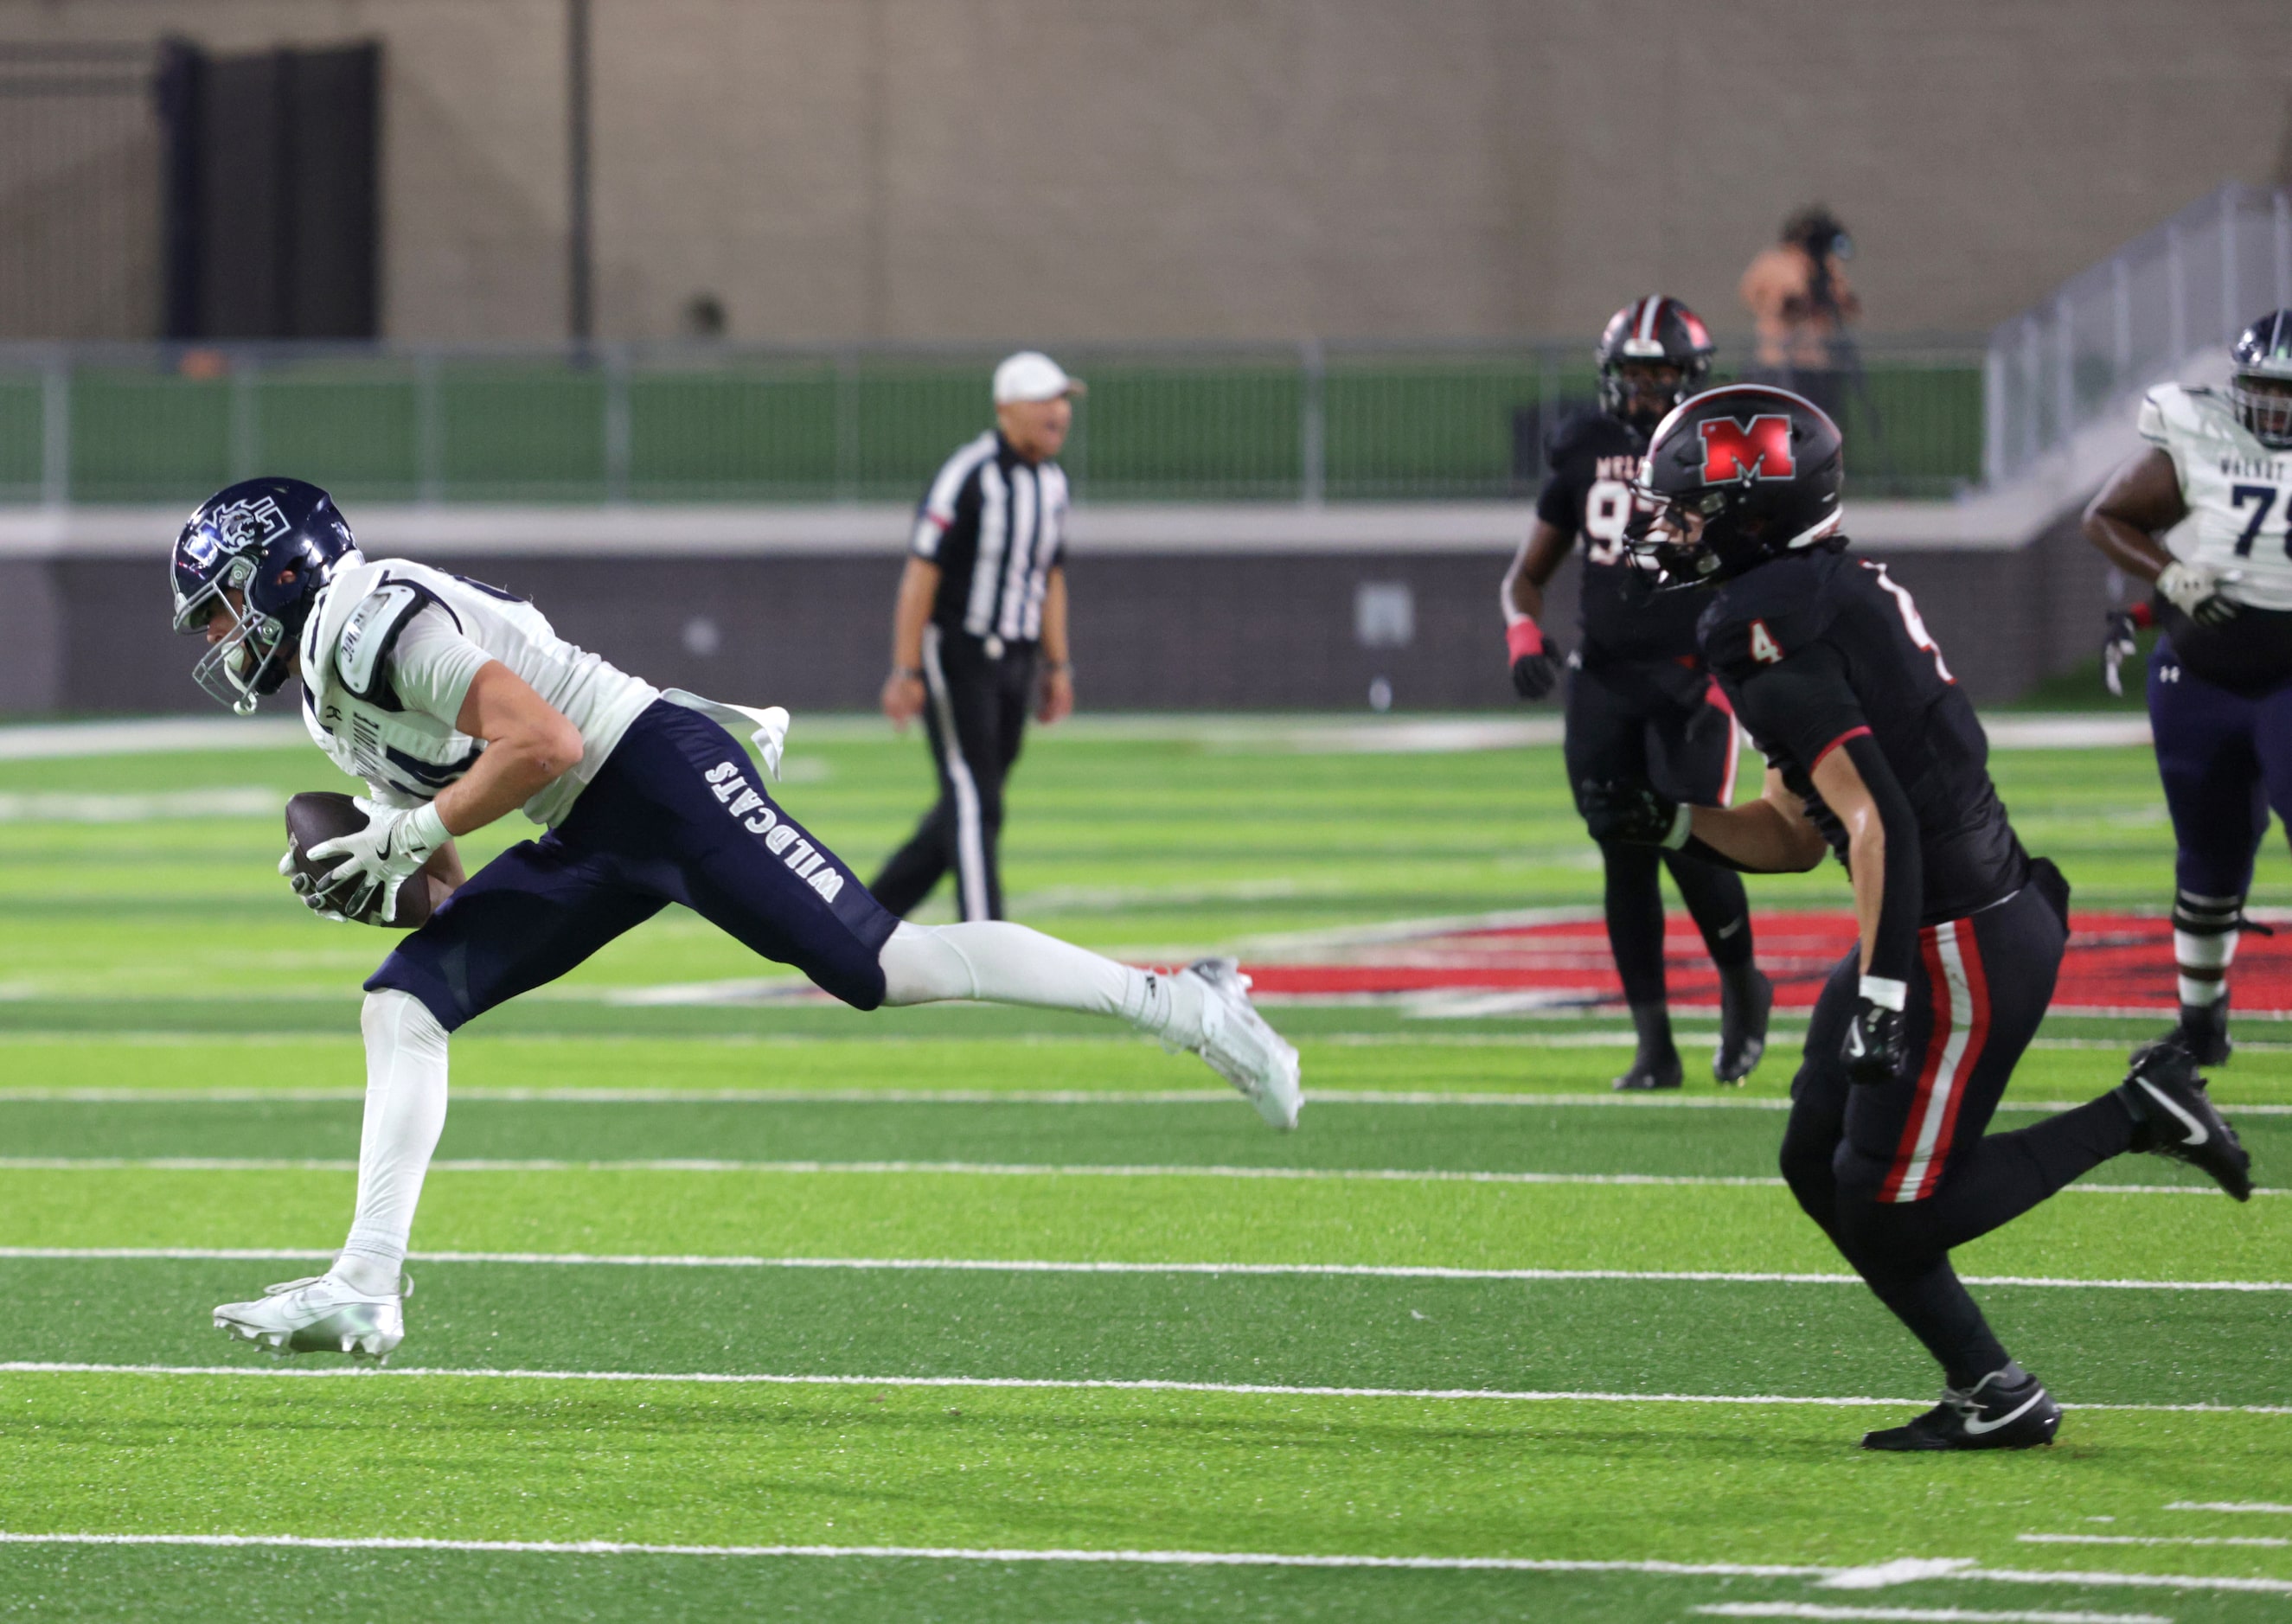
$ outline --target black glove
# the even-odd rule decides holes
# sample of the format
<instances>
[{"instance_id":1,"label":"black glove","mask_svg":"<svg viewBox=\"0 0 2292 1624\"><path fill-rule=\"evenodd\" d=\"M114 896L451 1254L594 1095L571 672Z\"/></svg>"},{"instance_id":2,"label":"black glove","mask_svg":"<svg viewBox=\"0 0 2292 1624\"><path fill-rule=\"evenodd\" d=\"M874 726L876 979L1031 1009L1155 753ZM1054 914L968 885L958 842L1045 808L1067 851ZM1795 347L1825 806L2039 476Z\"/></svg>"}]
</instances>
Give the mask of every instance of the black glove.
<instances>
[{"instance_id":1,"label":"black glove","mask_svg":"<svg viewBox=\"0 0 2292 1624\"><path fill-rule=\"evenodd\" d=\"M1850 1082L1857 1084L1884 1084L1894 1081L1902 1074L1905 1053L1903 1013L1880 1005L1860 994L1842 1046L1842 1054Z\"/></svg>"},{"instance_id":2,"label":"black glove","mask_svg":"<svg viewBox=\"0 0 2292 1624\"><path fill-rule=\"evenodd\" d=\"M1521 618L1507 626L1506 637L1512 679L1516 692L1524 700L1540 700L1551 692L1558 679L1558 651L1545 637L1533 618Z\"/></svg>"},{"instance_id":3,"label":"black glove","mask_svg":"<svg viewBox=\"0 0 2292 1624\"><path fill-rule=\"evenodd\" d=\"M2134 606L2111 608L2106 612L2104 636L2102 649L2104 682L2109 694L2121 697L2123 690L2119 669L2125 661L2138 653L2138 631L2154 625L2155 616L2146 602Z\"/></svg>"},{"instance_id":4,"label":"black glove","mask_svg":"<svg viewBox=\"0 0 2292 1624\"><path fill-rule=\"evenodd\" d=\"M1513 684L1518 695L1524 700L1538 700L1548 695L1556 685L1560 667L1558 660L1548 651L1523 655L1513 660L1510 667Z\"/></svg>"},{"instance_id":5,"label":"black glove","mask_svg":"<svg viewBox=\"0 0 2292 1624\"><path fill-rule=\"evenodd\" d=\"M1680 804L1644 784L1588 781L1577 787L1578 805L1593 839L1602 842L1677 848L1685 841Z\"/></svg>"}]
</instances>

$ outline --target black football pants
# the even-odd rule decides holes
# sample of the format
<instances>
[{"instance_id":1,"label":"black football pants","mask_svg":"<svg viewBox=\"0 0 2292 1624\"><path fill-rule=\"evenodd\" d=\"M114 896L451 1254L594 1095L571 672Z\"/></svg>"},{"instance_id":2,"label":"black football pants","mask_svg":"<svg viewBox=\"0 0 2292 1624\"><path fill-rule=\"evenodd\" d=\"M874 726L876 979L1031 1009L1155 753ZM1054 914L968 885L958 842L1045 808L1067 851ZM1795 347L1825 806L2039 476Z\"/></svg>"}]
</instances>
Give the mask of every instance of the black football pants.
<instances>
[{"instance_id":1,"label":"black football pants","mask_svg":"<svg viewBox=\"0 0 2292 1624\"><path fill-rule=\"evenodd\" d=\"M1891 1084L1851 1084L1840 1050L1859 993L1859 953L1851 953L1832 973L1811 1019L1781 1152L1781 1171L1800 1203L1877 1295L1942 1364L1951 1385L1965 1387L2006 1363L2007 1355L1953 1269L1948 1253L2030 1210L2094 1166L2130 1148L2135 1122L2113 1093L2009 1133L1984 1134L2008 1081L2048 1006L2068 933L2062 917L2034 884L1975 915L1925 928L1905 1009L1907 1066Z\"/></svg>"},{"instance_id":2,"label":"black football pants","mask_svg":"<svg viewBox=\"0 0 2292 1624\"><path fill-rule=\"evenodd\" d=\"M1564 758L1572 789L1589 781L1647 783L1677 801L1723 806L1732 799L1738 740L1734 718L1707 674L1692 660L1594 661L1570 670L1566 695ZM1659 874L1667 867L1716 966L1724 970L1748 963L1754 953L1745 888L1736 872L1681 852L1613 842L1602 844L1605 915L1610 943L1628 1004L1642 1007L1666 1003L1665 923Z\"/></svg>"},{"instance_id":3,"label":"black football pants","mask_svg":"<svg viewBox=\"0 0 2292 1624\"><path fill-rule=\"evenodd\" d=\"M927 697L924 718L939 777L941 793L907 843L890 858L869 888L884 909L904 917L920 904L945 873L955 872L956 916L966 922L1003 918L997 855L1005 783L1020 752L1035 689L1036 652L1033 645L1003 647L960 632L944 633L935 624L924 630L924 664Z\"/></svg>"}]
</instances>

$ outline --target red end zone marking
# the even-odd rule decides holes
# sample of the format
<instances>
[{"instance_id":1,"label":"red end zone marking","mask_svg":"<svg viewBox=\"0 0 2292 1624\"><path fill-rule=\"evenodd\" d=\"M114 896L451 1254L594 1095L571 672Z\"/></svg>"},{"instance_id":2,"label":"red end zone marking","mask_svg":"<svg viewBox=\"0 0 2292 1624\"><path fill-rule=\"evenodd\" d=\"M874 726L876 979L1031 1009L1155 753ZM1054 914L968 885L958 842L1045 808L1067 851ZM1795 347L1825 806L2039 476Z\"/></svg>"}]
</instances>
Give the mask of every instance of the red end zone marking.
<instances>
[{"instance_id":1,"label":"red end zone marking","mask_svg":"<svg viewBox=\"0 0 2292 1624\"><path fill-rule=\"evenodd\" d=\"M1393 995L1434 992L1544 993L1559 1003L1621 1007L1622 996L1602 922L1594 920L1521 928L1467 930L1330 950L1327 962L1246 965L1259 993L1291 996ZM2170 922L2166 917L2078 911L2054 1001L2057 1008L2174 1009L2176 999ZM1776 982L1780 1007L1809 1009L1831 969L1855 943L1852 921L1841 912L1758 912L1753 921L1757 961ZM2244 936L2231 973L2236 1009L2242 1013L2292 1013L2292 931L2277 937ZM1716 1005L1719 985L1699 937L1683 912L1667 917L1666 959L1670 997L1680 1005Z\"/></svg>"}]
</instances>

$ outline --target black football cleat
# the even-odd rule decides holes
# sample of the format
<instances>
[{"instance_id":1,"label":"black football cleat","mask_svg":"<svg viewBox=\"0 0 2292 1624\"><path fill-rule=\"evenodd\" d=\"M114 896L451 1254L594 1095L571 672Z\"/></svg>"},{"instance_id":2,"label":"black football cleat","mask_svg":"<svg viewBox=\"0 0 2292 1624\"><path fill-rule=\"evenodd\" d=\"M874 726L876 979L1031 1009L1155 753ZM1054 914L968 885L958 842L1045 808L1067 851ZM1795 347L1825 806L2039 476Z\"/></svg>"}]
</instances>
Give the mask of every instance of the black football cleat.
<instances>
[{"instance_id":1,"label":"black football cleat","mask_svg":"<svg viewBox=\"0 0 2292 1624\"><path fill-rule=\"evenodd\" d=\"M1762 1059L1774 997L1772 982L1763 973L1752 969L1747 985L1739 990L1732 978L1723 979L1721 1035L1713 1060L1714 1077L1720 1084L1740 1085Z\"/></svg>"},{"instance_id":2,"label":"black football cleat","mask_svg":"<svg viewBox=\"0 0 2292 1624\"><path fill-rule=\"evenodd\" d=\"M2247 1202L2251 1195L2250 1158L2232 1129L2210 1101L2195 1060L2178 1042L2162 1039L2135 1050L2127 1077L2118 1091L2136 1122L2133 1149L2163 1156L2195 1167L2215 1179L2231 1198Z\"/></svg>"},{"instance_id":3,"label":"black football cleat","mask_svg":"<svg viewBox=\"0 0 2292 1624\"><path fill-rule=\"evenodd\" d=\"M1683 1073L1681 1059L1675 1049L1650 1051L1643 1048L1637 1052L1629 1069L1612 1081L1611 1088L1618 1091L1647 1091L1680 1089L1683 1085Z\"/></svg>"},{"instance_id":4,"label":"black football cleat","mask_svg":"<svg viewBox=\"0 0 2292 1624\"><path fill-rule=\"evenodd\" d=\"M2180 1005L2178 1023L2163 1039L2186 1049L2199 1066L2217 1067L2229 1063L2233 1046L2228 1031L2228 1001L2225 995L2208 1005Z\"/></svg>"},{"instance_id":5,"label":"black football cleat","mask_svg":"<svg viewBox=\"0 0 2292 1624\"><path fill-rule=\"evenodd\" d=\"M2037 1379L2011 1361L2006 1366L1983 1378L1969 1390L1945 1387L1941 1404L1900 1427L1866 1433L1861 1442L1864 1449L1890 1451L1918 1451L1992 1449L2024 1449L2051 1444L2059 1427L2062 1412Z\"/></svg>"}]
</instances>

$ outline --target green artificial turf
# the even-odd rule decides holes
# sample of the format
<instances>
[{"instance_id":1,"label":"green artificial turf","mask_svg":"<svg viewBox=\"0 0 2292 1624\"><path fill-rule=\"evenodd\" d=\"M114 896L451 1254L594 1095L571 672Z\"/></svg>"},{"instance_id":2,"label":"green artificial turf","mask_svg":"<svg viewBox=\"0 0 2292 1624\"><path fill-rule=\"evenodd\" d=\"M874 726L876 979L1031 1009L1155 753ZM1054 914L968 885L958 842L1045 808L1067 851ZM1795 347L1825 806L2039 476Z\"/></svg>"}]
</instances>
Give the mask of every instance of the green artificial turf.
<instances>
[{"instance_id":1,"label":"green artificial turf","mask_svg":"<svg viewBox=\"0 0 2292 1624\"><path fill-rule=\"evenodd\" d=\"M1722 1091L1698 1075L1711 1025L1683 1021L1691 1086L1661 1103L1598 1097L1627 1057L1613 1015L1424 1018L1408 1004L1271 1009L1303 1049L1310 1104L1298 1135L1272 1135L1200 1065L1077 1016L948 1008L859 1014L818 1002L658 1001L660 988L791 980L674 912L456 1040L454 1103L416 1228L409 1338L390 1372L308 1380L211 1331L211 1306L321 1266L349 1215L362 1074L356 990L389 939L306 919L277 881L275 817L210 812L334 782L307 750L0 762L0 1533L195 1534L830 1548L816 1556L0 1544L0 1615L68 1618L1685 1619L1719 1604L2101 1612L2199 1620L2287 1617L2292 1547L2027 1543L2025 1532L2158 1540L2292 1537L2292 1514L2168 1511L2174 1501L2292 1504L2291 1292L2169 1290L2171 1282L2292 1282L2292 1197L2235 1205L2149 1157L2090 1176L2162 1193L2073 1190L1958 1254L1966 1274L2154 1284L1977 1285L2002 1336L2072 1407L2059 1445L2041 1454L1923 1459L1868 1456L1853 1441L1904 1408L1743 1403L1754 1395L1930 1402L1935 1372L1771 1179L1801 1017L1787 1016L1749 1088ZM1091 945L1166 960L1315 932L1529 907L1596 907L1599 880L1552 751L1352 754L1330 725L1106 725L1037 734L1013 792L1006 878L1015 916ZM1997 773L2026 842L2062 862L2084 905L2159 907L2170 889L2170 841L2145 752L2000 752ZM877 1546L1836 1566L1924 1556L2081 1581L1917 1576L1870 1592L1821 1588L1818 1574L1181 1566L852 1554ZM931 789L919 744L800 717L784 800L864 873L901 838ZM1998 1129L2110 1087L2146 1021L2056 1018L2017 1075ZM2250 1020L2215 1093L2229 1108L2292 1105L2292 1031ZM915 1384L981 1380L1615 1395L1625 1402ZM2242 1118L2264 1186L2292 1185L2292 1116ZM1751 886L1759 907L1845 906L1829 871ZM1512 1280L1302 1271L1308 1267L1618 1271L1622 1277ZM567 1263L566 1254L848 1261L836 1266ZM849 1266L851 1261L1135 1264L1123 1270ZM2288 1588L2206 1590L2118 1581L2175 1573ZM2271 848L2255 901L2292 903L2292 872ZM501 1371L657 1374L658 1382L476 1376ZM1828 1275L1818 1281L1650 1279L1679 1271ZM528 832L512 823L467 843L473 859ZM842 1386L692 1378L832 1377Z\"/></svg>"}]
</instances>

